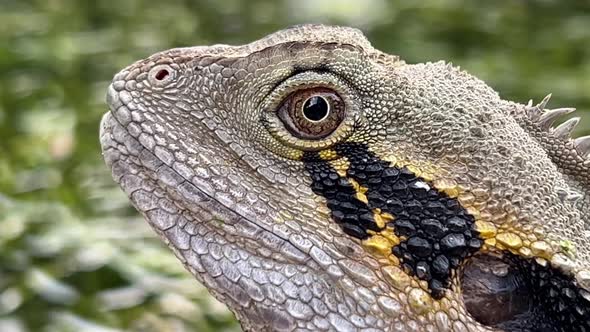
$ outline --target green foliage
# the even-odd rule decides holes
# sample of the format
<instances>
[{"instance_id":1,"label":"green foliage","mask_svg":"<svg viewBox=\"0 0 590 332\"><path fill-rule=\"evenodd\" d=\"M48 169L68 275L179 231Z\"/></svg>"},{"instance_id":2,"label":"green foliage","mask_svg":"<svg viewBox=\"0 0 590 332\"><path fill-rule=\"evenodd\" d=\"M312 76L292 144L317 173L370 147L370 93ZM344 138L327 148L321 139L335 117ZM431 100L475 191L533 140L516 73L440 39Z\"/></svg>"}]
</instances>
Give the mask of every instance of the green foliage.
<instances>
[{"instance_id":1,"label":"green foliage","mask_svg":"<svg viewBox=\"0 0 590 332\"><path fill-rule=\"evenodd\" d=\"M0 193L0 264L0 330L5 331L208 331L238 328L230 313L193 280L130 207L103 165L98 142L98 123L106 107L103 100L107 85L113 74L133 61L165 48L217 43L241 44L292 24L314 22L359 26L379 49L402 56L407 62L447 60L459 65L486 81L508 99L525 102L532 97L536 102L551 91L554 96L550 106L577 106L579 116L590 112L590 7L586 1L462 1L306 0L147 1L3 0L0 14ZM579 134L590 134L590 121L585 117L579 127Z\"/></svg>"},{"instance_id":2,"label":"green foliage","mask_svg":"<svg viewBox=\"0 0 590 332\"><path fill-rule=\"evenodd\" d=\"M69 209L59 203L32 202L28 203L2 200L0 206L4 211L0 236L0 313L0 331L114 331L106 326L127 328L140 331L182 331L186 330L213 331L218 328L231 326L231 318L221 304L209 299L204 288L196 287L196 283L159 243L153 240L153 232L143 225L143 221L137 218L103 217L88 217L83 220L74 216ZM22 326L12 330L7 326Z\"/></svg>"}]
</instances>

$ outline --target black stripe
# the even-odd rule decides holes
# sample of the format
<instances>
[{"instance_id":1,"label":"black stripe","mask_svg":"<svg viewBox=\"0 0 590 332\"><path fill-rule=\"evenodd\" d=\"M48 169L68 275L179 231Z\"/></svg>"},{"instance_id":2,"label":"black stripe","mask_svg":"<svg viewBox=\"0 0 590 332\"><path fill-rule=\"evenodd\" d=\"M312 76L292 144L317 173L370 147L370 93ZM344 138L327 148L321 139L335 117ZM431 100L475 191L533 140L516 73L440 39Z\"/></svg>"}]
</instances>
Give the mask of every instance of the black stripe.
<instances>
[{"instance_id":1,"label":"black stripe","mask_svg":"<svg viewBox=\"0 0 590 332\"><path fill-rule=\"evenodd\" d=\"M355 197L356 193L355 189L347 179L340 176L329 163L323 160L315 153L307 152L304 156L303 160L305 161L307 171L309 172L312 180L312 188L313 192L326 198L328 207L331 211L331 215L333 220L339 223L345 233L351 236L361 239L365 239L370 237L366 230L381 231L374 220L373 214L369 206Z\"/></svg>"},{"instance_id":2,"label":"black stripe","mask_svg":"<svg viewBox=\"0 0 590 332\"><path fill-rule=\"evenodd\" d=\"M406 239L393 248L392 253L400 259L406 271L427 282L434 298L442 297L444 289L449 288L452 271L457 269L465 259L480 248L483 243L474 229L474 219L456 200L437 190L429 187L426 181L418 177L407 169L394 166L380 159L367 149L366 145L357 143L342 143L334 148L338 155L346 157L350 163L347 173L347 177L354 180L367 189L368 205L354 198L355 191L346 178L341 178L327 162L318 160L317 156L311 155L305 158L307 168L312 178L312 188L315 193L326 198L334 220L339 223L347 234L362 239L368 238L367 229L379 231L372 212L377 207L383 212L389 213L396 218L391 224L396 235Z\"/></svg>"},{"instance_id":3,"label":"black stripe","mask_svg":"<svg viewBox=\"0 0 590 332\"><path fill-rule=\"evenodd\" d=\"M362 143L342 143L333 147L337 154L348 159L349 165L345 177L341 177L329 163L323 160L315 153L306 153L303 159L312 180L312 190L317 194L325 197L333 219L340 224L345 233L359 239L369 238L368 229L377 232L381 230L375 222L372 210L378 208L396 217L390 224L397 236L405 239L392 249L392 253L399 258L407 272L427 281L433 298L439 299L450 286L451 277L471 255L480 249L483 243L474 227L475 219L460 204L457 200L430 186L427 181L417 176L406 168L400 168L380 159ZM503 257L512 266L520 270L521 275L526 277L526 286L534 305L529 314L500 327L508 331L590 331L590 301L582 296L582 292L573 279L548 266L544 267L533 260L521 257L505 251ZM358 200L350 180L354 180L367 189L368 204Z\"/></svg>"},{"instance_id":4,"label":"black stripe","mask_svg":"<svg viewBox=\"0 0 590 332\"><path fill-rule=\"evenodd\" d=\"M523 278L524 285L518 287L526 287L526 292L530 297L531 310L511 321L497 325L497 327L510 332L522 331L526 332L549 331L578 332L590 332L590 300L583 297L581 289L577 287L573 277L567 276L562 272L548 265L544 266L540 265L533 259L521 257L506 251L502 258L513 267L518 269Z\"/></svg>"},{"instance_id":5,"label":"black stripe","mask_svg":"<svg viewBox=\"0 0 590 332\"><path fill-rule=\"evenodd\" d=\"M346 174L368 188L367 194L370 208L379 208L383 211L392 214L395 218L392 224L395 234L406 239L392 249L393 254L398 257L407 271L428 282L432 295L436 298L442 297L444 289L449 288L452 271L458 269L464 260L479 249L483 243L474 227L475 219L454 199L432 187L423 179L417 176L406 168L398 168L380 159L363 144L345 143L334 148L338 154L347 157L351 165Z\"/></svg>"}]
</instances>

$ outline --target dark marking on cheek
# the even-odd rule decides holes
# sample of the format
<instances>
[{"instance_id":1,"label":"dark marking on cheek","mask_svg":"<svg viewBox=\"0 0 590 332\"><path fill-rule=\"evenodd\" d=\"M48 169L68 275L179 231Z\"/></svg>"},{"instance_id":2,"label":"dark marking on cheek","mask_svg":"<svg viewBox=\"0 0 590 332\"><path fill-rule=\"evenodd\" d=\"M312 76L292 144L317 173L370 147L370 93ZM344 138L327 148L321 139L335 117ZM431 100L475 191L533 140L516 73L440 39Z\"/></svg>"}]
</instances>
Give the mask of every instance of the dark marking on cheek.
<instances>
[{"instance_id":1,"label":"dark marking on cheek","mask_svg":"<svg viewBox=\"0 0 590 332\"><path fill-rule=\"evenodd\" d=\"M527 276L506 261L503 256L499 256L487 254L476 254L464 265L460 278L461 292L466 309L475 320L487 326L496 327L500 324L509 322L520 316L527 314L531 307L531 299L526 283Z\"/></svg>"},{"instance_id":2,"label":"dark marking on cheek","mask_svg":"<svg viewBox=\"0 0 590 332\"><path fill-rule=\"evenodd\" d=\"M484 254L474 256L465 267L465 272L461 278L461 282L467 311L480 323L509 332L556 331L590 331L590 300L585 298L582 294L582 290L577 287L573 277L569 277L548 265L542 266L533 259L521 257L508 252L503 252L501 257L491 256ZM507 272L501 277L493 275L494 268L499 262L508 267Z\"/></svg>"},{"instance_id":3,"label":"dark marking on cheek","mask_svg":"<svg viewBox=\"0 0 590 332\"><path fill-rule=\"evenodd\" d=\"M458 201L431 187L425 180L418 177L406 168L400 168L380 159L363 144L355 143L344 143L333 147L337 154L346 158L350 164L346 172L346 178L342 177L326 162L320 160L315 154L310 154L305 158L307 168L312 178L312 191L326 198L334 220L340 224L345 232L360 239L366 239L371 235L367 230L376 231L380 230L372 212L376 209L393 216L394 220L387 224L402 241L392 248L392 252L400 261L406 271L427 282L434 298L441 298L444 294L444 290L449 288L452 274L462 265L464 260L478 250L483 243L474 227L474 218L460 205ZM350 184L352 179L366 189L367 204L356 199L354 187Z\"/></svg>"},{"instance_id":4,"label":"dark marking on cheek","mask_svg":"<svg viewBox=\"0 0 590 332\"><path fill-rule=\"evenodd\" d=\"M339 146L335 149L338 154L346 157L351 164L346 174L368 188L367 195L369 206L378 208L393 215L395 219L391 223L396 235L406 239L392 249L393 254L400 259L404 267L421 279L428 281L429 287L435 297L441 297L445 288L449 288L452 271L457 269L465 258L477 251L484 244L474 229L475 220L456 200L433 188L424 180L416 176L406 168L391 167L388 162L382 161L362 144L348 143Z\"/></svg>"},{"instance_id":5,"label":"dark marking on cheek","mask_svg":"<svg viewBox=\"0 0 590 332\"><path fill-rule=\"evenodd\" d=\"M369 237L367 230L379 231L380 229L374 221L373 213L367 205L355 197L356 191L352 185L347 179L340 176L327 162L320 159L315 154L307 154L304 158L306 161L306 167L312 178L312 188L313 192L326 198L328 208L330 209L332 218L340 225L345 233L359 239L365 239Z\"/></svg>"},{"instance_id":6,"label":"dark marking on cheek","mask_svg":"<svg viewBox=\"0 0 590 332\"><path fill-rule=\"evenodd\" d=\"M531 259L526 259L507 252L508 260L512 260L513 264L519 267L528 278L527 281L534 306L533 313L534 317L533 326L538 325L538 330L543 330L545 327L544 323L550 325L554 331L571 331L573 332L590 331L590 298L585 298L582 294L583 290L577 287L573 278L565 275L560 271L553 268L549 265L543 266Z\"/></svg>"}]
</instances>

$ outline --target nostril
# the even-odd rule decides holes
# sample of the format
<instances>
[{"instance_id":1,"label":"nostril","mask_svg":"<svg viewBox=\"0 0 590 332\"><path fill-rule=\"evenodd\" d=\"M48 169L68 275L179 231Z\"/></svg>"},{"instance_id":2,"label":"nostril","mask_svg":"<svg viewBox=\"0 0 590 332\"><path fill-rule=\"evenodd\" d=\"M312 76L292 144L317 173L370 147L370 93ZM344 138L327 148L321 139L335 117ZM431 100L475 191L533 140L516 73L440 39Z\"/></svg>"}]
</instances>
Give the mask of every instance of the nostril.
<instances>
[{"instance_id":1,"label":"nostril","mask_svg":"<svg viewBox=\"0 0 590 332\"><path fill-rule=\"evenodd\" d=\"M151 68L148 75L148 79L150 83L154 86L163 87L169 84L173 78L175 74L175 70L169 65L165 64L161 64Z\"/></svg>"},{"instance_id":2,"label":"nostril","mask_svg":"<svg viewBox=\"0 0 590 332\"><path fill-rule=\"evenodd\" d=\"M169 71L165 69L161 69L156 73L155 78L158 80L162 80L166 78L169 74Z\"/></svg>"}]
</instances>

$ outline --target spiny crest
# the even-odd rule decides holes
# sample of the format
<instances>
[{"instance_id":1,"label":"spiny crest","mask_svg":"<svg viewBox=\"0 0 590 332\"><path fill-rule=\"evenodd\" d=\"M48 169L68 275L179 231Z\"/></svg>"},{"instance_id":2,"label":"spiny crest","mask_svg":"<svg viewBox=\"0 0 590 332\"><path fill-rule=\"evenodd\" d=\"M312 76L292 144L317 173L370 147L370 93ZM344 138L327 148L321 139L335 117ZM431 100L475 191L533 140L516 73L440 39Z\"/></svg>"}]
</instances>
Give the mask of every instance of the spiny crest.
<instances>
[{"instance_id":1,"label":"spiny crest","mask_svg":"<svg viewBox=\"0 0 590 332\"><path fill-rule=\"evenodd\" d=\"M529 100L525 108L531 119L536 122L540 129L548 132L556 138L571 142L580 157L587 158L590 154L590 135L576 138L572 138L571 135L580 120L580 117L571 118L555 127L552 127L556 121L563 116L573 113L577 109L569 107L552 109L545 109L552 95L548 94L540 103L534 106L532 100Z\"/></svg>"}]
</instances>

